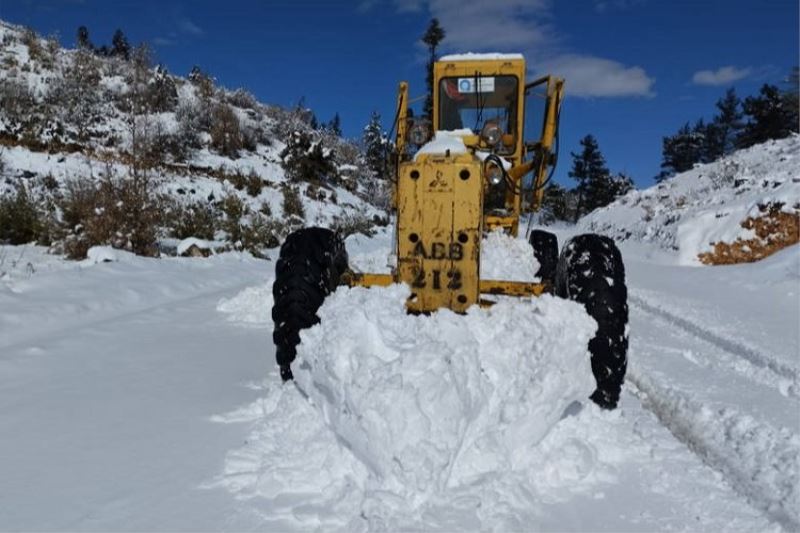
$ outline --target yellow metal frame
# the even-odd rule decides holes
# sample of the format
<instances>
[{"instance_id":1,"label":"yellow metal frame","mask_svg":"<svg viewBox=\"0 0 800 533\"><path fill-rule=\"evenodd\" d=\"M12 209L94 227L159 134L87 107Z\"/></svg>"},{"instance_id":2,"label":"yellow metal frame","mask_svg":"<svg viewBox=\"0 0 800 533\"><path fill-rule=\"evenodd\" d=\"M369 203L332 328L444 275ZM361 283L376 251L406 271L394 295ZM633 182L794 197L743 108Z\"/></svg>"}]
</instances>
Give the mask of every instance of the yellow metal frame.
<instances>
[{"instance_id":1,"label":"yellow metal frame","mask_svg":"<svg viewBox=\"0 0 800 533\"><path fill-rule=\"evenodd\" d=\"M498 295L522 297L529 296L540 296L550 288L544 283L494 280L482 280L479 281L479 293L486 295ZM384 287L400 282L397 276L392 274L380 274L360 273L349 271L341 276L344 283L350 286L375 287Z\"/></svg>"},{"instance_id":2,"label":"yellow metal frame","mask_svg":"<svg viewBox=\"0 0 800 533\"><path fill-rule=\"evenodd\" d=\"M341 281L352 286L384 286L400 282L408 283L412 292L406 307L413 312L427 312L442 308L463 312L472 304L491 305L480 295L538 296L550 289L545 284L512 281L480 279L480 246L484 231L501 227L516 237L522 208L522 182L527 173L533 173L534 193L529 202L534 209L540 206L549 169L555 164L554 148L563 93L563 80L550 75L525 84L526 64L523 58L503 58L485 60L441 61L434 64L433 116L432 127L437 132L439 125L439 82L444 77L486 77L510 75L518 79L517 129L513 152L502 157L512 166L507 171L509 184L506 195L507 217L483 213L483 201L488 185L484 163L474 154L475 150L488 150L477 135L466 135L462 137L468 153L418 154L413 158L408 154L406 141L409 123L407 82L400 83L398 90L397 135L395 145L398 156L392 198L397 217L395 237L396 266L391 274L358 273L349 271L342 275ZM545 111L539 139L529 143L524 140L525 105L528 92L541 86L545 88Z\"/></svg>"}]
</instances>

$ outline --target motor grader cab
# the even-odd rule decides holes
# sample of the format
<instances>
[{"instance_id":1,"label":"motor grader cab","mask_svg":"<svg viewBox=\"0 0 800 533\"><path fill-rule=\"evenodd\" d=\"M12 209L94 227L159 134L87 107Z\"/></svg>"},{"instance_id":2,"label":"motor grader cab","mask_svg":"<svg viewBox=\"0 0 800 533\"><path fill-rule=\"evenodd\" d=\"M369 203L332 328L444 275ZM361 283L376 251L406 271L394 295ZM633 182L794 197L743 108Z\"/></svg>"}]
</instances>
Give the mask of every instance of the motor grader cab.
<instances>
[{"instance_id":1,"label":"motor grader cab","mask_svg":"<svg viewBox=\"0 0 800 533\"><path fill-rule=\"evenodd\" d=\"M433 65L433 117L416 117L411 113L408 85L402 81L398 94L394 160L393 207L395 222L392 256L396 258L390 273L367 273L350 270L342 239L326 228L300 229L286 239L276 266L273 315L277 359L284 381L292 378L291 366L299 340L299 331L318 322L316 312L326 296L339 285L382 286L404 282L412 290L406 306L410 312L429 313L445 307L461 314L474 305L490 306L494 298L506 296L531 297L547 292L582 303L600 327L589 345L592 367L598 386L591 398L604 407L615 408L625 372L627 345L627 296L621 257L612 240L598 235L580 235L568 241L559 257L556 235L538 229L529 233L532 252L540 264L537 282L482 278L479 266L484 232L499 229L517 237L522 211L540 207L544 188L554 169L564 80L548 75L526 83L526 62L520 54L469 54L444 57Z\"/></svg>"}]
</instances>

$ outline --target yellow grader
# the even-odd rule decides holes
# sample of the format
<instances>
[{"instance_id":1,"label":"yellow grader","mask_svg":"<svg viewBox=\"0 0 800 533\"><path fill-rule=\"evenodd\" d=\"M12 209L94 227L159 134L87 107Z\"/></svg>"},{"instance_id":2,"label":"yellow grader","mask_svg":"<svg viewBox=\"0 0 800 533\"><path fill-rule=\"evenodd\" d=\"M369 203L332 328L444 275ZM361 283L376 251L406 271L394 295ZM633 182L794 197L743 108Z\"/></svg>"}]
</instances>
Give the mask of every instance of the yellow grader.
<instances>
[{"instance_id":1,"label":"yellow grader","mask_svg":"<svg viewBox=\"0 0 800 533\"><path fill-rule=\"evenodd\" d=\"M342 238L327 228L305 228L290 234L281 248L273 289L274 305L272 312L277 361L283 381L292 379L291 365L300 341L299 331L318 322L317 312L325 297L340 285L379 286L405 282L412 290L406 305L409 312L429 313L445 307L459 313L474 305L491 306L494 297L530 297L548 293L581 303L598 324L598 331L588 346L597 387L591 398L602 407L613 409L617 404L626 369L628 312L624 268L619 250L609 238L593 234L578 235L567 242L559 255L556 235L540 230L529 231L529 241L540 266L537 283L480 278L481 243L485 232L499 228L517 237L523 210L536 210L541 205L544 189L557 163L558 130L564 81L548 75L526 83L526 62L519 54L466 54L446 57L433 64L433 117L414 117L409 106L408 85L402 81L398 92L392 204L395 221L393 252L396 262L389 274L352 272Z\"/></svg>"}]
</instances>

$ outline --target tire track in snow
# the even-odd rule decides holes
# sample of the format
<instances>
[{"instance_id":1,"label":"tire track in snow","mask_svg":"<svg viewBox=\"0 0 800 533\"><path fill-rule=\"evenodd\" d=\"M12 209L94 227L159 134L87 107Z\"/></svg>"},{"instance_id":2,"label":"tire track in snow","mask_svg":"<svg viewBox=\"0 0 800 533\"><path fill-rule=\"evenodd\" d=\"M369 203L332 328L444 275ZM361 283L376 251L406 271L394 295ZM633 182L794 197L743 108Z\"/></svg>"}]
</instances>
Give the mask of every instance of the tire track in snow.
<instances>
[{"instance_id":1,"label":"tire track in snow","mask_svg":"<svg viewBox=\"0 0 800 533\"><path fill-rule=\"evenodd\" d=\"M666 428L704 462L723 476L735 491L764 512L767 517L789 531L800 530L800 460L800 437L787 428L776 429L753 418L728 408L715 409L692 399L685 393L660 384L636 369L631 369L626 380L634 385L633 392L640 400L644 408L652 412Z\"/></svg>"},{"instance_id":2,"label":"tire track in snow","mask_svg":"<svg viewBox=\"0 0 800 533\"><path fill-rule=\"evenodd\" d=\"M735 340L727 338L695 324L688 320L647 301L647 300L630 292L628 296L629 304L645 312L660 318L694 336L713 345L722 350L734 356L745 360L759 367L767 369L779 377L789 380L791 384L786 391L781 390L782 394L796 397L800 396L800 372L796 369L767 355L755 348Z\"/></svg>"}]
</instances>

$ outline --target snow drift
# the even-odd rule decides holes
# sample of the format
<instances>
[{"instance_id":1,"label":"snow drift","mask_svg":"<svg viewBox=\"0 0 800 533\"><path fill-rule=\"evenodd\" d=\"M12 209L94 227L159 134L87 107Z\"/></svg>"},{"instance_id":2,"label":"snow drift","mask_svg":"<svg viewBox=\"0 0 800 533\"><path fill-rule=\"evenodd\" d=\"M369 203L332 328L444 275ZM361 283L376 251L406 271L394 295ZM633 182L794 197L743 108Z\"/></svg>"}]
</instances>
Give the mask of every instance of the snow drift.
<instances>
[{"instance_id":1,"label":"snow drift","mask_svg":"<svg viewBox=\"0 0 800 533\"><path fill-rule=\"evenodd\" d=\"M745 221L759 217L771 210L785 213L796 220L800 213L800 136L796 135L785 139L769 142L738 151L713 163L697 166L662 183L641 191L632 191L611 204L588 215L579 221L579 230L602 233L621 241L631 239L655 244L664 249L677 251L680 264L699 265L699 254L714 252L714 243L730 244L739 241L752 241L749 246L754 247L777 236L762 237Z\"/></svg>"}]
</instances>

